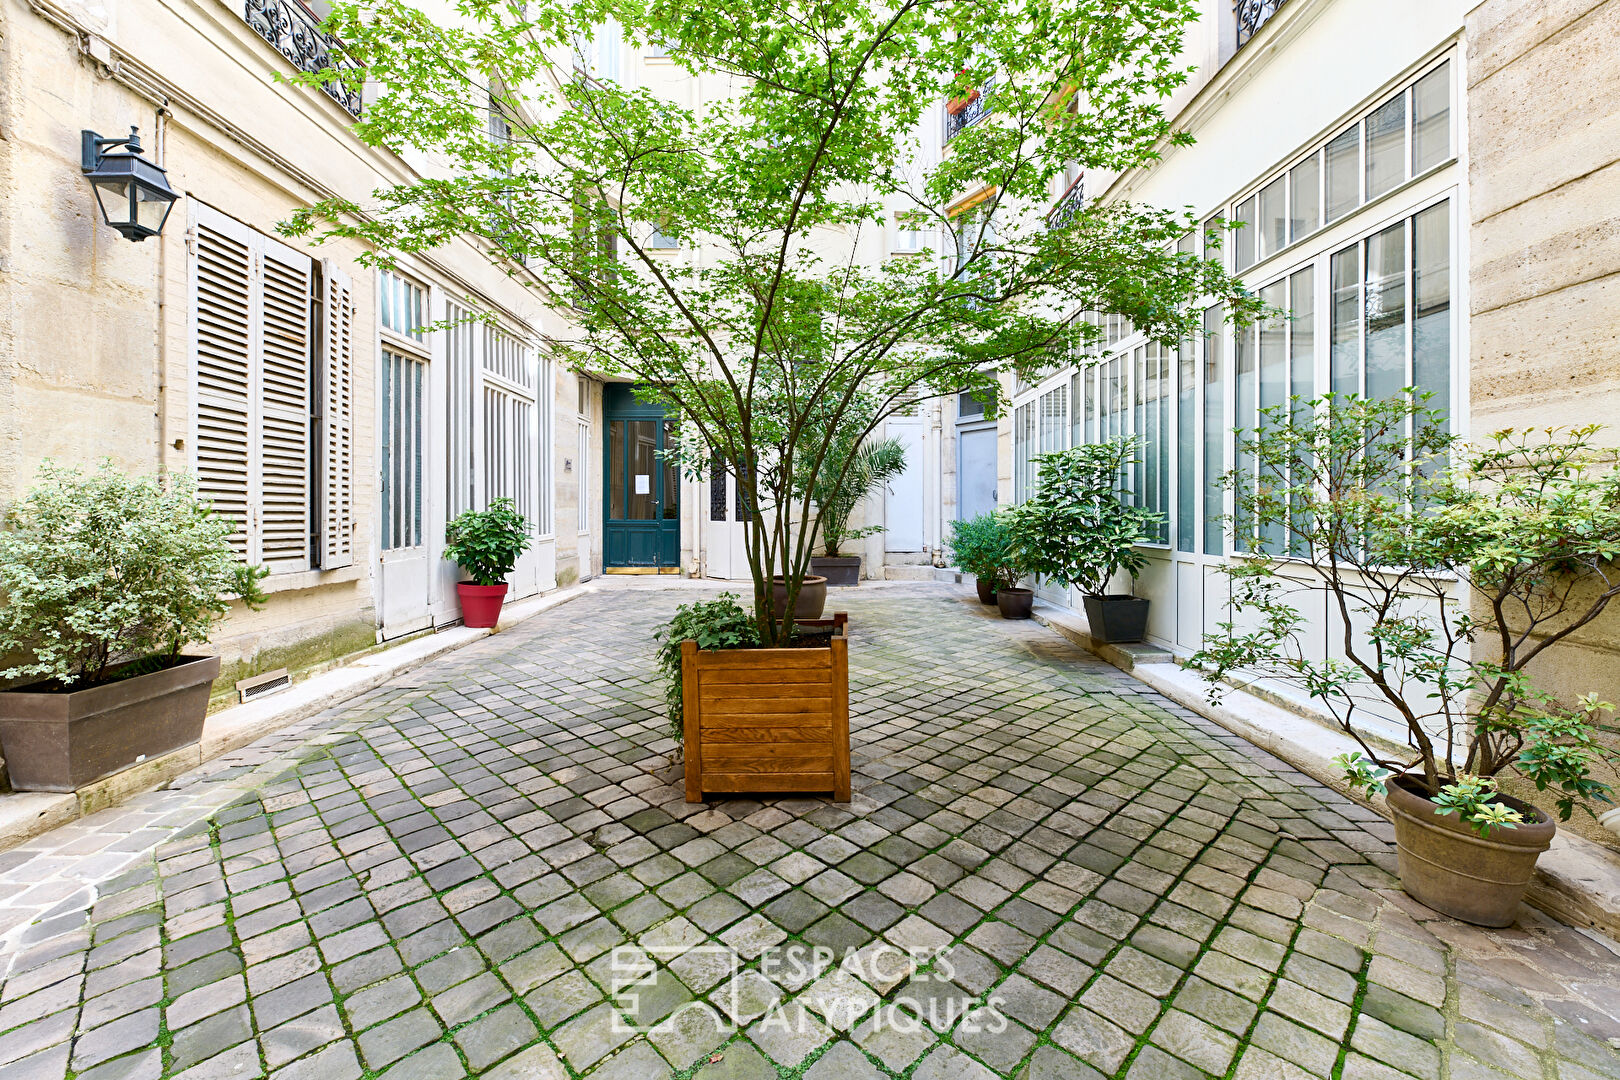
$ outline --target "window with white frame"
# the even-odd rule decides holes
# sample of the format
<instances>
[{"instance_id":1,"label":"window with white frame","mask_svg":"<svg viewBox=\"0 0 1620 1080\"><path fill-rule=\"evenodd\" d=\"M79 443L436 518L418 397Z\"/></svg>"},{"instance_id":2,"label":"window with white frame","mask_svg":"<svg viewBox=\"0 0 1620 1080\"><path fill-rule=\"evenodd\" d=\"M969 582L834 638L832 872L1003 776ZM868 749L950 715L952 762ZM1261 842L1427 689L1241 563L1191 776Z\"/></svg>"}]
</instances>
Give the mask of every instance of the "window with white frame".
<instances>
[{"instance_id":1,"label":"window with white frame","mask_svg":"<svg viewBox=\"0 0 1620 1080\"><path fill-rule=\"evenodd\" d=\"M895 212L890 229L891 236L890 251L895 254L914 254L931 250L930 232L919 218L906 212Z\"/></svg>"},{"instance_id":2,"label":"window with white frame","mask_svg":"<svg viewBox=\"0 0 1620 1080\"><path fill-rule=\"evenodd\" d=\"M1345 128L1232 204L1230 218L1241 225L1230 240L1233 267L1240 272L1339 220L1410 179L1421 175L1453 158L1451 122L1451 64L1449 58L1438 63Z\"/></svg>"},{"instance_id":3,"label":"window with white frame","mask_svg":"<svg viewBox=\"0 0 1620 1080\"><path fill-rule=\"evenodd\" d=\"M1014 478L1014 502L1023 503L1033 493L1033 479L1036 430L1035 405L1031 402L1017 407L1014 414L1013 429Z\"/></svg>"},{"instance_id":4,"label":"window with white frame","mask_svg":"<svg viewBox=\"0 0 1620 1080\"><path fill-rule=\"evenodd\" d=\"M423 490L429 354L423 343L426 318L426 289L397 273L383 269L378 275L380 353L379 379L381 507L381 545L384 550L414 548L423 544Z\"/></svg>"},{"instance_id":5,"label":"window with white frame","mask_svg":"<svg viewBox=\"0 0 1620 1080\"><path fill-rule=\"evenodd\" d=\"M197 202L193 208L194 243L189 261L191 359L194 375L194 467L201 497L235 525L229 542L241 559L280 572L341 568L353 562L353 291L348 276L331 262L320 263L220 212Z\"/></svg>"}]
</instances>

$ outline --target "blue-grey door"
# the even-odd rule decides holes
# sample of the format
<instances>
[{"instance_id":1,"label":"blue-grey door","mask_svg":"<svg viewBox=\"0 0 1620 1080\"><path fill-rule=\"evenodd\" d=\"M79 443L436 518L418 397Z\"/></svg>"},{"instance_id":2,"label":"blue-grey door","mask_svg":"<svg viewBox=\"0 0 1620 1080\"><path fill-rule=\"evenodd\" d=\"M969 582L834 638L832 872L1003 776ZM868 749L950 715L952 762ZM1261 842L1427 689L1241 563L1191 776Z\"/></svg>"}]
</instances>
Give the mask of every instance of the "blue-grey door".
<instances>
[{"instance_id":1,"label":"blue-grey door","mask_svg":"<svg viewBox=\"0 0 1620 1080\"><path fill-rule=\"evenodd\" d=\"M997 432L994 423L975 427L957 427L959 483L957 517L961 520L967 520L996 509L996 470Z\"/></svg>"},{"instance_id":2,"label":"blue-grey door","mask_svg":"<svg viewBox=\"0 0 1620 1080\"><path fill-rule=\"evenodd\" d=\"M637 400L629 385L615 384L604 387L605 463L604 473L605 503L604 561L607 567L677 567L680 559L679 471L675 462L664 457L663 451L676 447L676 424L659 406Z\"/></svg>"}]
</instances>

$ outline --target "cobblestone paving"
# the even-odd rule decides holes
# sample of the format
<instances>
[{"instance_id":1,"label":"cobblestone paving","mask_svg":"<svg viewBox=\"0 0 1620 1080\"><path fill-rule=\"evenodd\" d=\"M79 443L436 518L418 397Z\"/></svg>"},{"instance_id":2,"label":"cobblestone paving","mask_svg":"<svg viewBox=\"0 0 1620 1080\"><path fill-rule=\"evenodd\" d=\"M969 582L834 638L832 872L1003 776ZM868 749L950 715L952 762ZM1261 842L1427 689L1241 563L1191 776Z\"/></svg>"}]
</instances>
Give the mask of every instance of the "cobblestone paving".
<instances>
[{"instance_id":1,"label":"cobblestone paving","mask_svg":"<svg viewBox=\"0 0 1620 1080\"><path fill-rule=\"evenodd\" d=\"M0 1077L10 1080L275 1077L280 1080L491 1078L929 1080L1234 1078L1620 1078L1620 958L1612 944L1528 911L1515 929L1489 933L1433 916L1394 889L1388 827L1378 817L1031 625L1002 622L952 587L910 586L836 594L856 628L851 651L856 799L846 807L809 799L684 804L650 672L650 632L687 593L622 589L585 597L421 669L165 791L0 856L11 922L56 906L0 943ZM646 964L633 998L615 992L614 969L629 956Z\"/></svg>"}]
</instances>

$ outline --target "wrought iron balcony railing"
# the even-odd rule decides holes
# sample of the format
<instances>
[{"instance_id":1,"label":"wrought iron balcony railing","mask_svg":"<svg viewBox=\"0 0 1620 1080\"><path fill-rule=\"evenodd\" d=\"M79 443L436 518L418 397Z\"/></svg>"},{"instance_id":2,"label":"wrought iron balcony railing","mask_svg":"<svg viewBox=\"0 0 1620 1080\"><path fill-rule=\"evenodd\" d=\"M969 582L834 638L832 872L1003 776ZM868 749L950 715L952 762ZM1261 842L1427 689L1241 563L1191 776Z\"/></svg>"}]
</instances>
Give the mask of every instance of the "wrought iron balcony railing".
<instances>
[{"instance_id":1,"label":"wrought iron balcony railing","mask_svg":"<svg viewBox=\"0 0 1620 1080\"><path fill-rule=\"evenodd\" d=\"M1047 215L1046 222L1048 230L1055 230L1064 228L1072 221L1081 208L1084 198L1084 177L1082 173L1069 187Z\"/></svg>"},{"instance_id":2,"label":"wrought iron balcony railing","mask_svg":"<svg viewBox=\"0 0 1620 1080\"><path fill-rule=\"evenodd\" d=\"M342 71L359 70L361 66L343 53L342 45L336 38L320 30L320 19L296 0L242 0L241 15L249 26L301 71L313 73L331 68ZM355 118L361 116L362 102L360 93L340 83L329 82L322 85L322 90Z\"/></svg>"},{"instance_id":3,"label":"wrought iron balcony railing","mask_svg":"<svg viewBox=\"0 0 1620 1080\"><path fill-rule=\"evenodd\" d=\"M963 130L982 119L988 113L988 103L994 91L994 81L987 81L983 86L973 92L965 102L952 102L946 111L944 126L944 141L948 141Z\"/></svg>"},{"instance_id":4,"label":"wrought iron balcony railing","mask_svg":"<svg viewBox=\"0 0 1620 1080\"><path fill-rule=\"evenodd\" d=\"M1234 5L1237 32L1236 43L1239 48L1246 44L1261 28L1284 4L1287 0L1235 0Z\"/></svg>"}]
</instances>

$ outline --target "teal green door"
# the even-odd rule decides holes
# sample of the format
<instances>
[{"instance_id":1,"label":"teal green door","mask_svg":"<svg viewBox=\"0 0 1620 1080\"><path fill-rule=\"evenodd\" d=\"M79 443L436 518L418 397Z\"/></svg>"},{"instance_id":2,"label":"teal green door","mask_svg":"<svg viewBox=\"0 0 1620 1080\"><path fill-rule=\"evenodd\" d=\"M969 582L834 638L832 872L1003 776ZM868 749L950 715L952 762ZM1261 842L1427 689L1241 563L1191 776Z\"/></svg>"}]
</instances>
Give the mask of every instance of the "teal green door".
<instances>
[{"instance_id":1,"label":"teal green door","mask_svg":"<svg viewBox=\"0 0 1620 1080\"><path fill-rule=\"evenodd\" d=\"M678 567L680 555L679 470L674 462L664 458L663 451L676 447L676 424L657 406L638 401L628 385L612 384L605 387L604 409L605 431L605 566L610 567Z\"/></svg>"}]
</instances>

